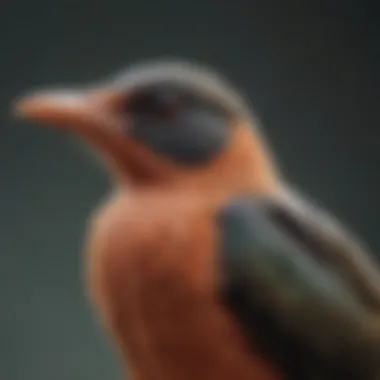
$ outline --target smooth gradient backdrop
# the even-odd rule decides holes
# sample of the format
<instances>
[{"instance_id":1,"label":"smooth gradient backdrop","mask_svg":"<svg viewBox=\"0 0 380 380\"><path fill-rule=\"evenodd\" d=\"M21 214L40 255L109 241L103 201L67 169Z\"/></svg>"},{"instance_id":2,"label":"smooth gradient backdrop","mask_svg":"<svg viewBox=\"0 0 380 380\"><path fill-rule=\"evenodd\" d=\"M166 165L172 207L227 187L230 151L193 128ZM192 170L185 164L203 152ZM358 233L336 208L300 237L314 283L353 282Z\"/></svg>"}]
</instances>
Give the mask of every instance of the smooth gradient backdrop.
<instances>
[{"instance_id":1,"label":"smooth gradient backdrop","mask_svg":"<svg viewBox=\"0 0 380 380\"><path fill-rule=\"evenodd\" d=\"M111 380L121 378L119 366L104 334L98 327L83 291L81 245L87 216L108 190L108 178L85 148L70 137L13 120L9 114L9 102L19 93L31 88L51 85L90 82L118 71L130 63L144 59L171 56L204 62L219 69L241 88L257 111L282 168L292 182L333 211L361 236L380 257L380 236L378 228L380 135L379 128L379 24L374 1L359 0L329 1L238 0L223 2L219 0L171 0L149 1L127 0L89 1L16 0L3 2L0 12L0 312L0 380Z\"/></svg>"}]
</instances>

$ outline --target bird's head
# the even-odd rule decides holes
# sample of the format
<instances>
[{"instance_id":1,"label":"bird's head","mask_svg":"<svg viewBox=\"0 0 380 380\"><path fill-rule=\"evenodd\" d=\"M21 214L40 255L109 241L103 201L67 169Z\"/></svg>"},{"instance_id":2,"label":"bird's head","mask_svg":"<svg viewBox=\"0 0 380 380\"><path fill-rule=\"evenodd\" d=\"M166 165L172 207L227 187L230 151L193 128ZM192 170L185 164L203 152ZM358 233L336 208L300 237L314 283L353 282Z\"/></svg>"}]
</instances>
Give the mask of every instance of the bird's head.
<instances>
[{"instance_id":1,"label":"bird's head","mask_svg":"<svg viewBox=\"0 0 380 380\"><path fill-rule=\"evenodd\" d=\"M274 166L264 143L245 103L226 81L210 70L189 63L179 62L154 62L134 66L115 78L99 85L88 88L37 92L23 97L14 103L16 114L32 121L51 125L78 134L97 149L111 164L119 179L136 184L170 184L192 186L200 188L217 186L242 190L252 187L259 191L268 191L278 179Z\"/></svg>"}]
</instances>

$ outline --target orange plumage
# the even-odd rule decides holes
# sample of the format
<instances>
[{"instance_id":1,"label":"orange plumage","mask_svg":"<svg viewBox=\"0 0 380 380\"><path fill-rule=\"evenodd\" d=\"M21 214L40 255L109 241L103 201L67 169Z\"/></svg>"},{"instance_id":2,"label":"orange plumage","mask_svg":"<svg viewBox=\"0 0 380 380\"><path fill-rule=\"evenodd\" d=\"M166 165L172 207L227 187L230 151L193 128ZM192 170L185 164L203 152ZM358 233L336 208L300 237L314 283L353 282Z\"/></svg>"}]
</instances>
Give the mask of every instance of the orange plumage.
<instances>
[{"instance_id":1,"label":"orange plumage","mask_svg":"<svg viewBox=\"0 0 380 380\"><path fill-rule=\"evenodd\" d=\"M212 75L185 64L170 64L162 63L131 69L126 75L96 89L73 92L54 92L27 96L16 104L17 114L42 123L52 124L81 135L104 157L115 178L115 191L91 218L86 243L87 276L90 295L97 310L118 347L123 362L136 380L233 380L277 380L290 376L281 362L264 352L254 333L247 337L246 330L233 311L225 304L221 290L225 274L221 261L222 233L216 222L220 213L236 196L272 197L280 200L287 191L265 144L241 99L220 80ZM377 289L377 274L374 273L368 287ZM292 372L297 359L290 359Z\"/></svg>"}]
</instances>

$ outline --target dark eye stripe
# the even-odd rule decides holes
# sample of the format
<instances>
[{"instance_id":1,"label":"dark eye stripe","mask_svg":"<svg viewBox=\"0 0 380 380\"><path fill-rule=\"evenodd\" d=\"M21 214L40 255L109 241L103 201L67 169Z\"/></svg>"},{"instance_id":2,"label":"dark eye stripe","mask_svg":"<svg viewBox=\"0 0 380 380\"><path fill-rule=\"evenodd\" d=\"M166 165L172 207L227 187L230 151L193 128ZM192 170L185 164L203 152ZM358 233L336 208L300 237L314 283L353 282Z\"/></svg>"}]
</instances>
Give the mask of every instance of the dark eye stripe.
<instances>
[{"instance_id":1,"label":"dark eye stripe","mask_svg":"<svg viewBox=\"0 0 380 380\"><path fill-rule=\"evenodd\" d=\"M128 107L128 111L136 116L145 117L151 117L170 118L179 114L180 111L187 110L206 110L214 112L222 116L227 116L228 111L223 106L201 94L197 93L190 88L183 88L174 83L162 84L162 83L137 90L130 102Z\"/></svg>"},{"instance_id":2,"label":"dark eye stripe","mask_svg":"<svg viewBox=\"0 0 380 380\"><path fill-rule=\"evenodd\" d=\"M190 166L208 162L224 148L228 142L230 118L222 107L209 100L201 93L197 92L191 87L182 87L175 83L160 83L147 85L136 89L129 102L127 100L125 111L131 118L133 134L129 135L152 149L158 154L183 165Z\"/></svg>"},{"instance_id":3,"label":"dark eye stripe","mask_svg":"<svg viewBox=\"0 0 380 380\"><path fill-rule=\"evenodd\" d=\"M184 104L184 99L178 90L171 88L155 88L151 88L138 91L131 99L128 108L129 112L135 115L140 116L165 117L172 116L177 113Z\"/></svg>"}]
</instances>

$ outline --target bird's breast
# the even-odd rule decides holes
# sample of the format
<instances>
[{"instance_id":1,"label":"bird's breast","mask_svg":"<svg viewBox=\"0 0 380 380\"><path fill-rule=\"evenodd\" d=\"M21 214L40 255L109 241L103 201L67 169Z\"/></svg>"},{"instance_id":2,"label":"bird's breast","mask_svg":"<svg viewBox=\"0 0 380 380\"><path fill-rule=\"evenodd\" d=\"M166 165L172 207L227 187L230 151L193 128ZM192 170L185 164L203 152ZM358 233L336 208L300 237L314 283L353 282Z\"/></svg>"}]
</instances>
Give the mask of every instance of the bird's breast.
<instances>
[{"instance_id":1,"label":"bird's breast","mask_svg":"<svg viewBox=\"0 0 380 380\"><path fill-rule=\"evenodd\" d=\"M93 300L117 342L127 366L138 380L180 379L185 380L235 379L246 380L274 380L279 378L270 365L254 354L248 346L235 321L226 311L219 301L219 279L216 234L211 209L202 201L170 198L166 203L164 199L117 200L101 213L90 234L89 255L89 282Z\"/></svg>"}]
</instances>

